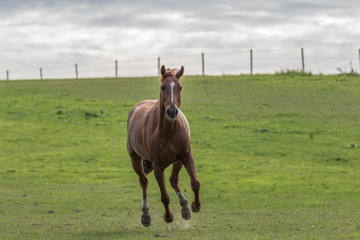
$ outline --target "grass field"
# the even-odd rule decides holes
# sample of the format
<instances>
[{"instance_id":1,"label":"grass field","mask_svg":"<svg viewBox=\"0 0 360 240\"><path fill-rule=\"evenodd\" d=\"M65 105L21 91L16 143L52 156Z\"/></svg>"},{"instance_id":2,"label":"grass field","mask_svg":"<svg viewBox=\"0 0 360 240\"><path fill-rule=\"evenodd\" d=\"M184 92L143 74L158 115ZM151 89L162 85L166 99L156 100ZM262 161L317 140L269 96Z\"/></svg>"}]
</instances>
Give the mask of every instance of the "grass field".
<instances>
[{"instance_id":1,"label":"grass field","mask_svg":"<svg viewBox=\"0 0 360 240\"><path fill-rule=\"evenodd\" d=\"M126 123L128 111L134 104L143 99L156 99L160 92L157 78L98 79L31 81L0 81L0 239L139 239L160 238L183 239L360 239L360 77L343 75L324 76L285 75L203 76L184 77L181 109L189 120L192 136L192 149L201 186L200 193L203 208L188 221L182 220L178 198L167 181L167 186L171 201L170 206L175 218L173 223L167 224L161 219L164 211L160 198L160 191L152 172L149 176L148 194L152 224L149 228L142 227L140 219L142 196L137 175L133 172L126 148ZM194 200L186 170L181 170L180 175L180 185L189 201ZM169 168L166 172L166 180L170 174Z\"/></svg>"}]
</instances>

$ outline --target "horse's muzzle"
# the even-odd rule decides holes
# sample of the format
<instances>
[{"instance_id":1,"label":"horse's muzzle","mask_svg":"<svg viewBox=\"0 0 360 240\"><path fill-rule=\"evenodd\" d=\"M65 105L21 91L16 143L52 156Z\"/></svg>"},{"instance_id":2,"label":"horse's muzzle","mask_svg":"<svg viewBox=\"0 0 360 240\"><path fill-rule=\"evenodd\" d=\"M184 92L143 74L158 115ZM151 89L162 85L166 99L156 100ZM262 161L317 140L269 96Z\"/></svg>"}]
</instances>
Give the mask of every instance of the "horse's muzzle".
<instances>
[{"instance_id":1,"label":"horse's muzzle","mask_svg":"<svg viewBox=\"0 0 360 240\"><path fill-rule=\"evenodd\" d=\"M167 107L166 113L167 119L171 121L173 121L177 120L178 113L178 109L174 107L169 107L168 109Z\"/></svg>"}]
</instances>

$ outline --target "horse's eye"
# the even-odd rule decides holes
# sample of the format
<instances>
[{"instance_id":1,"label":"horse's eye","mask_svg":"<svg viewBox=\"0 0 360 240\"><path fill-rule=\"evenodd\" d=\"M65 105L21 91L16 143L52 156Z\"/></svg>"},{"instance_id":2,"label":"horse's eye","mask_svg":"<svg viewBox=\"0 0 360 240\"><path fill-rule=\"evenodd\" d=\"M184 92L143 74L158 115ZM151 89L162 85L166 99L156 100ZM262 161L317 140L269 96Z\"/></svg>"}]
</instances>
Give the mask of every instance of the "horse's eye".
<instances>
[{"instance_id":1,"label":"horse's eye","mask_svg":"<svg viewBox=\"0 0 360 240\"><path fill-rule=\"evenodd\" d=\"M182 86L179 86L179 90L181 91L182 90Z\"/></svg>"},{"instance_id":2,"label":"horse's eye","mask_svg":"<svg viewBox=\"0 0 360 240\"><path fill-rule=\"evenodd\" d=\"M162 89L164 91L166 86L164 85L162 85L161 87L161 91Z\"/></svg>"}]
</instances>

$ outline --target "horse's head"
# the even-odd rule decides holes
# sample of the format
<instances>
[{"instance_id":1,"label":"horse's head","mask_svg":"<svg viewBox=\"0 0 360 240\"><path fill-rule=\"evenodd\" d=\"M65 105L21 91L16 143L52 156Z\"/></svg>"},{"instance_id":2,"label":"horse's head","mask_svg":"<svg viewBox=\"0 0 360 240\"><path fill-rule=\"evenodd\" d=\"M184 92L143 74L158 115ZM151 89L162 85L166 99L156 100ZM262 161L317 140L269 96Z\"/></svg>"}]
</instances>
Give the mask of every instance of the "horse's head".
<instances>
[{"instance_id":1,"label":"horse's head","mask_svg":"<svg viewBox=\"0 0 360 240\"><path fill-rule=\"evenodd\" d=\"M179 71L174 70L166 69L164 65L161 68L161 83L160 100L160 104L162 104L166 110L166 116L169 121L173 121L177 120L178 110L180 106L181 102L181 91L182 87L180 81L184 71L183 65Z\"/></svg>"}]
</instances>

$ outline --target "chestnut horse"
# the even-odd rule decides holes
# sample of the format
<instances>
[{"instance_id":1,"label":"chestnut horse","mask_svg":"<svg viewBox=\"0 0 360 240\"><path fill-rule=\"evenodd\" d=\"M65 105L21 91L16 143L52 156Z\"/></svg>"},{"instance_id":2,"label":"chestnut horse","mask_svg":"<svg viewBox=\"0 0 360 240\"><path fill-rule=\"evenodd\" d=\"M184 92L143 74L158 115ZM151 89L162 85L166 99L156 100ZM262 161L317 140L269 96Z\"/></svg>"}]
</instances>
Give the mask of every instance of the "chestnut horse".
<instances>
[{"instance_id":1,"label":"chestnut horse","mask_svg":"<svg viewBox=\"0 0 360 240\"><path fill-rule=\"evenodd\" d=\"M144 226L150 226L151 222L151 218L149 214L149 206L147 200L147 192L148 180L146 175L153 170L161 192L161 200L165 208L164 221L170 224L173 220L173 215L169 208L170 200L165 186L164 171L168 166L172 164L172 170L170 178L170 182L172 187L178 195L181 207L182 216L185 220L189 220L191 216L186 199L182 193L178 185L178 174L184 164L191 181L191 186L195 196L195 199L191 206L193 212L198 212L201 206L199 195L200 184L196 176L194 160L191 153L190 142L190 130L189 125L185 116L179 108L181 101L181 91L182 87L180 81L184 71L183 65L179 71L166 69L164 65L161 68L161 77L160 100L145 100L138 103L130 110L127 125L127 149L132 162L133 169L138 175L143 194L142 211L141 221Z\"/></svg>"}]
</instances>

